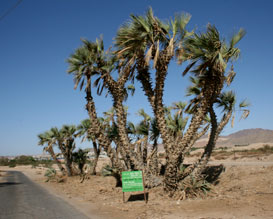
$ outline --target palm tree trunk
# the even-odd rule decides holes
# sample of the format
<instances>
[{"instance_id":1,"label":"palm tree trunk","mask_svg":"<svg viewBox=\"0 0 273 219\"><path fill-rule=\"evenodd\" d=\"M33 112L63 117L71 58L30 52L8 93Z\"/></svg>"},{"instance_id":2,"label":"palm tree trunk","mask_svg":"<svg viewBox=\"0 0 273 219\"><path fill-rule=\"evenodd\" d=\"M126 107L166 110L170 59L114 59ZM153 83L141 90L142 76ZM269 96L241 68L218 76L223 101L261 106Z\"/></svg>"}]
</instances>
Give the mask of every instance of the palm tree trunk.
<instances>
[{"instance_id":1,"label":"palm tree trunk","mask_svg":"<svg viewBox=\"0 0 273 219\"><path fill-rule=\"evenodd\" d=\"M220 93L222 89L223 85L224 79L223 77L212 77L205 83L205 87L201 90L201 96L203 97L197 110L194 114L191 121L190 125L181 142L178 146L174 147L171 151L171 159L167 160L165 173L164 178L164 190L172 196L177 189L179 179L178 168L180 164L181 158L183 161L184 155L182 152L187 150L191 146L190 144L203 121L205 116L214 102L216 98Z\"/></svg>"},{"instance_id":2,"label":"palm tree trunk","mask_svg":"<svg viewBox=\"0 0 273 219\"><path fill-rule=\"evenodd\" d=\"M130 169L131 163L129 159L128 160L128 156L125 151L123 147L122 148L122 144L119 139L119 136L118 136L113 139L113 140L116 145L116 160L118 161L120 160L120 156L123 160L125 165L125 169L128 170Z\"/></svg>"},{"instance_id":3,"label":"palm tree trunk","mask_svg":"<svg viewBox=\"0 0 273 219\"><path fill-rule=\"evenodd\" d=\"M144 139L143 145L142 156L143 162L146 167L147 165L147 161L148 147L147 149L148 145L148 137L147 135Z\"/></svg>"},{"instance_id":4,"label":"palm tree trunk","mask_svg":"<svg viewBox=\"0 0 273 219\"><path fill-rule=\"evenodd\" d=\"M97 144L94 140L93 142L93 146L95 157L93 161L93 165L91 174L94 175L96 175L96 169L100 153L100 148L97 147Z\"/></svg>"},{"instance_id":5,"label":"palm tree trunk","mask_svg":"<svg viewBox=\"0 0 273 219\"><path fill-rule=\"evenodd\" d=\"M142 155L141 157L142 153L142 143L141 139L139 143L139 139L135 144L136 144L137 153L139 161L141 159L143 159Z\"/></svg>"},{"instance_id":6,"label":"palm tree trunk","mask_svg":"<svg viewBox=\"0 0 273 219\"><path fill-rule=\"evenodd\" d=\"M123 75L119 78L118 82L114 81L110 74L106 72L103 73L105 83L106 83L111 94L113 99L113 105L115 109L117 118L117 123L119 138L121 145L119 146L122 151L123 149L126 154L126 157L124 157L125 161L125 163L130 163L130 169L132 170L136 169L141 170L144 168L143 162L140 160L138 160L136 155L132 149L132 145L130 143L126 127L127 117L127 115L124 110L123 105L123 101L125 96L124 91L124 85L125 83L128 79L130 72L128 68Z\"/></svg>"},{"instance_id":7,"label":"palm tree trunk","mask_svg":"<svg viewBox=\"0 0 273 219\"><path fill-rule=\"evenodd\" d=\"M123 166L119 159L116 159L117 154L116 154L111 146L111 142L110 140L104 133L100 123L97 117L97 115L94 100L93 102L93 98L91 94L91 85L87 88L86 93L86 99L87 101L86 108L89 116L92 121L91 126L91 132L94 133L99 144L106 152L112 163L116 168L121 169L123 168Z\"/></svg>"},{"instance_id":8,"label":"palm tree trunk","mask_svg":"<svg viewBox=\"0 0 273 219\"><path fill-rule=\"evenodd\" d=\"M216 116L214 110L213 112L213 108L211 112L210 112L212 119L214 130L217 126L216 133L212 135L211 134L208 144L211 142L209 146L204 152L200 160L186 168L180 177L181 180L186 179L189 175L193 175L196 177L201 174L204 170L209 160L209 158L211 155L212 151L215 146L220 133L221 133L223 129L230 119L232 115L232 107L230 107L227 114L223 114L225 115L223 116L220 123L216 125L215 122L216 120ZM214 136L214 144L212 141ZM209 157L207 156L206 155L206 154L210 154ZM198 169L195 171L196 167ZM211 152L208 151L211 150Z\"/></svg>"},{"instance_id":9,"label":"palm tree trunk","mask_svg":"<svg viewBox=\"0 0 273 219\"><path fill-rule=\"evenodd\" d=\"M157 139L155 139L153 144L152 153L151 151L151 156L149 164L149 169L152 175L157 175L155 176L159 175L158 161L158 157L157 152L158 154L158 148Z\"/></svg>"},{"instance_id":10,"label":"palm tree trunk","mask_svg":"<svg viewBox=\"0 0 273 219\"><path fill-rule=\"evenodd\" d=\"M209 140L204 150L204 152L198 162L188 169L192 172L190 174L188 173L186 174L193 176L196 180L201 179L201 175L204 170L206 167L212 152L215 146L216 142L217 129L218 125L217 122L217 118L212 106L211 106L209 110L211 121L211 130ZM190 171L186 171L184 172L189 172Z\"/></svg>"},{"instance_id":11,"label":"palm tree trunk","mask_svg":"<svg viewBox=\"0 0 273 219\"><path fill-rule=\"evenodd\" d=\"M198 139L199 139L206 134L210 126L208 123L199 133L197 133L190 143L189 146L188 148L187 146L187 150L182 151L183 154L187 154Z\"/></svg>"},{"instance_id":12,"label":"palm tree trunk","mask_svg":"<svg viewBox=\"0 0 273 219\"><path fill-rule=\"evenodd\" d=\"M51 156L57 165L62 174L62 175L66 175L66 172L64 168L61 163L57 158L52 147L53 146L49 146L47 150L48 152Z\"/></svg>"},{"instance_id":13,"label":"palm tree trunk","mask_svg":"<svg viewBox=\"0 0 273 219\"><path fill-rule=\"evenodd\" d=\"M70 159L65 156L65 167L66 165L67 174L68 176L72 176L73 174L72 167L72 163Z\"/></svg>"},{"instance_id":14,"label":"palm tree trunk","mask_svg":"<svg viewBox=\"0 0 273 219\"><path fill-rule=\"evenodd\" d=\"M118 131L119 141L121 144L121 146L124 150L126 154L125 160L126 158L126 163L130 162L130 168L134 169L132 161L130 158L132 153L131 152L131 148L128 137L126 127L126 121L125 114L122 102L123 102L123 98L118 96L116 93L112 92L112 93L114 100L114 107L116 112L117 120L117 125Z\"/></svg>"},{"instance_id":15,"label":"palm tree trunk","mask_svg":"<svg viewBox=\"0 0 273 219\"><path fill-rule=\"evenodd\" d=\"M215 148L216 143L217 127L218 129L217 118L212 105L209 110L211 121L211 128L210 137L208 143L205 148L204 153L201 158L201 162L200 163L199 168L197 168L195 176L198 176L198 178L205 168L208 162L214 148Z\"/></svg>"}]
</instances>

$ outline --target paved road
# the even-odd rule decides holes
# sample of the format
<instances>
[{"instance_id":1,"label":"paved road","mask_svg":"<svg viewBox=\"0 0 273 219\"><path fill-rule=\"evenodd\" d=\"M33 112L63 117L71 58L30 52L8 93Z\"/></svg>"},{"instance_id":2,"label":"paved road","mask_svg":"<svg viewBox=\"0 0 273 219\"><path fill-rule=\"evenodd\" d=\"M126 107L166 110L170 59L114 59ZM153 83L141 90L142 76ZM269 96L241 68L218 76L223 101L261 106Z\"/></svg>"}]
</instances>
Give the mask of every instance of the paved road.
<instances>
[{"instance_id":1,"label":"paved road","mask_svg":"<svg viewBox=\"0 0 273 219\"><path fill-rule=\"evenodd\" d=\"M53 195L49 194L46 190L30 180L23 173L15 171L9 171L6 176L4 182L0 182L0 219L64 219L84 219L88 218L66 202L59 198Z\"/></svg>"}]
</instances>

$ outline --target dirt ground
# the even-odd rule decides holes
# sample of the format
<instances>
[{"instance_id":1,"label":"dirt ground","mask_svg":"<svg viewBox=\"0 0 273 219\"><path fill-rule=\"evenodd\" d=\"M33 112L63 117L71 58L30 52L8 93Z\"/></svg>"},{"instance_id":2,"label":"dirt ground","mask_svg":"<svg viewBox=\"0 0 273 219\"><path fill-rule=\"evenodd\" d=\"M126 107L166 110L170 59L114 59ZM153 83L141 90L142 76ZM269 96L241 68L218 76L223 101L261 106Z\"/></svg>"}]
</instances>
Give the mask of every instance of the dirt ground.
<instances>
[{"instance_id":1,"label":"dirt ground","mask_svg":"<svg viewBox=\"0 0 273 219\"><path fill-rule=\"evenodd\" d=\"M81 183L78 176L67 178L65 182L61 183L53 182L45 182L44 173L45 169L40 167L36 168L32 168L27 166L21 166L13 168L4 167L0 167L0 174L4 175L4 170L16 170L24 172L27 176L47 189L52 193L59 196L73 205L87 215L93 218L129 218L149 219L156 218L172 219L181 218L198 218L202 219L223 218L273 218L273 155L260 155L248 157L242 156L235 157L231 156L224 160L214 160L210 163L214 165L222 163L225 167L225 171L221 174L218 185L212 186L212 191L201 199L201 198L182 200L174 200L169 198L163 193L162 188L156 188L148 190L149 196L149 202L145 204L142 193L125 193L126 203L123 203L122 193L121 188L115 188L115 181L113 177L93 176ZM99 169L105 162L105 160L100 160Z\"/></svg>"}]
</instances>

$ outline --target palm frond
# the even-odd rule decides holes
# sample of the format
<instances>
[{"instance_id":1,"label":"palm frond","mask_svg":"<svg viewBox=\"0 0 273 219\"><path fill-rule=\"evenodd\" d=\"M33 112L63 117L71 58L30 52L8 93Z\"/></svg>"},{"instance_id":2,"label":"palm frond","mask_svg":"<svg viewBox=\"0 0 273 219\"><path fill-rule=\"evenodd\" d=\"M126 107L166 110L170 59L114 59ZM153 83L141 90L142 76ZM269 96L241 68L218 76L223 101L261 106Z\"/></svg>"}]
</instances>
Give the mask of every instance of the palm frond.
<instances>
[{"instance_id":1,"label":"palm frond","mask_svg":"<svg viewBox=\"0 0 273 219\"><path fill-rule=\"evenodd\" d=\"M228 86L231 84L234 79L236 75L236 72L234 72L234 69L232 64L231 69L226 78L226 82Z\"/></svg>"},{"instance_id":2,"label":"palm frond","mask_svg":"<svg viewBox=\"0 0 273 219\"><path fill-rule=\"evenodd\" d=\"M240 109L248 107L251 105L249 101L246 99L242 101L239 103L239 105Z\"/></svg>"},{"instance_id":3,"label":"palm frond","mask_svg":"<svg viewBox=\"0 0 273 219\"><path fill-rule=\"evenodd\" d=\"M235 33L231 39L230 44L230 48L232 48L245 36L246 32L244 29L240 29L236 35Z\"/></svg>"}]
</instances>

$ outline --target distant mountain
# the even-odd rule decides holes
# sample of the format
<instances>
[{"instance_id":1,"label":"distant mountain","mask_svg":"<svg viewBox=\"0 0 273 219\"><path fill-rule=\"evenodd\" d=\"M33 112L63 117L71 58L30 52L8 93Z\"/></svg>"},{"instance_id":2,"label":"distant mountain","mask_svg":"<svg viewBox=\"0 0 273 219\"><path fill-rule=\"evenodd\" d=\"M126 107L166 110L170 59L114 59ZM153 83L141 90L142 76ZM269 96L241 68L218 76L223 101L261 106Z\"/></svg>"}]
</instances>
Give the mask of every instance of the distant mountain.
<instances>
[{"instance_id":1,"label":"distant mountain","mask_svg":"<svg viewBox=\"0 0 273 219\"><path fill-rule=\"evenodd\" d=\"M258 128L254 129L248 129L242 130L226 136L220 136L216 144L217 147L226 146L228 147L238 145L247 145L257 143L273 143L273 130L264 129ZM207 142L207 140L208 136L205 136L196 142L195 147L199 147L204 146Z\"/></svg>"},{"instance_id":2,"label":"distant mountain","mask_svg":"<svg viewBox=\"0 0 273 219\"><path fill-rule=\"evenodd\" d=\"M262 143L273 143L273 130L264 129L258 128L254 129L247 129L236 132L225 137L225 138L229 139L226 141L231 144L243 144Z\"/></svg>"}]
</instances>

